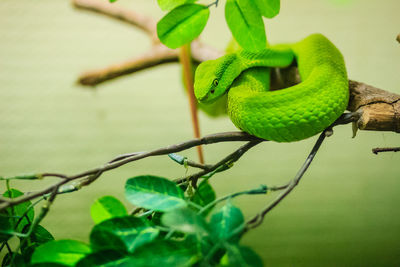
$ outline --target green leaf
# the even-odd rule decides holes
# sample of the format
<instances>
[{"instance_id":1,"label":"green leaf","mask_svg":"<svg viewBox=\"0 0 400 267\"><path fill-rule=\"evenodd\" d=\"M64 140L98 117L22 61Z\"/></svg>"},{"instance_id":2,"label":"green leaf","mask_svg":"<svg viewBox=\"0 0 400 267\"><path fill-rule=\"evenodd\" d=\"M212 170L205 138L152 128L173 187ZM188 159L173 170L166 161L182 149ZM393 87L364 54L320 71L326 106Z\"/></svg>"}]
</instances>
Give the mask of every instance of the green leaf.
<instances>
[{"instance_id":1,"label":"green leaf","mask_svg":"<svg viewBox=\"0 0 400 267\"><path fill-rule=\"evenodd\" d=\"M207 6L195 4L186 4L176 8L171 11L158 22L157 27L157 33L160 41L168 47L173 49L177 48L194 40L203 30L208 20L210 12Z\"/></svg>"},{"instance_id":2,"label":"green leaf","mask_svg":"<svg viewBox=\"0 0 400 267\"><path fill-rule=\"evenodd\" d=\"M163 224L161 222L161 218L163 214L162 212L154 212L152 216L151 221L154 225L159 225Z\"/></svg>"},{"instance_id":3,"label":"green leaf","mask_svg":"<svg viewBox=\"0 0 400 267\"><path fill-rule=\"evenodd\" d=\"M165 178L148 175L149 176L138 176L127 180L125 187L125 195L128 200L129 201L136 206L157 211L168 211L177 208L186 206L187 203L184 197L184 192L173 182Z\"/></svg>"},{"instance_id":4,"label":"green leaf","mask_svg":"<svg viewBox=\"0 0 400 267\"><path fill-rule=\"evenodd\" d=\"M46 230L43 226L39 225L37 225L34 230L31 234L29 238L31 243L43 244L54 240L54 238L51 233ZM31 225L26 225L23 230L23 231L21 232L26 233L28 232Z\"/></svg>"},{"instance_id":5,"label":"green leaf","mask_svg":"<svg viewBox=\"0 0 400 267\"><path fill-rule=\"evenodd\" d=\"M119 217L110 219L102 222L94 227L90 235L90 239L93 250L100 251L98 250L112 249L125 250L129 252L132 252L139 247L154 240L159 235L159 230L153 227L149 221L135 217L125 216L127 217Z\"/></svg>"},{"instance_id":6,"label":"green leaf","mask_svg":"<svg viewBox=\"0 0 400 267\"><path fill-rule=\"evenodd\" d=\"M7 234L7 232L12 232L13 230L12 226L11 219L6 211L2 210L4 211L0 211L0 242L6 241L12 236L11 234Z\"/></svg>"},{"instance_id":7,"label":"green leaf","mask_svg":"<svg viewBox=\"0 0 400 267\"><path fill-rule=\"evenodd\" d=\"M266 46L266 37L264 23L255 3L251 0L227 0L225 7L225 16L227 24L231 31L233 36L243 49L252 51L263 50Z\"/></svg>"},{"instance_id":8,"label":"green leaf","mask_svg":"<svg viewBox=\"0 0 400 267\"><path fill-rule=\"evenodd\" d=\"M24 260L23 256L21 254L17 254L14 256L14 253L8 253L4 256L1 267L10 266L12 257L15 256L14 257L13 264L12 266L22 267L27 266L27 265Z\"/></svg>"},{"instance_id":9,"label":"green leaf","mask_svg":"<svg viewBox=\"0 0 400 267\"><path fill-rule=\"evenodd\" d=\"M63 264L69 266L73 266L82 258L87 254L88 254L92 251L89 246L81 242L73 240L59 240L47 242L36 249L32 256L31 263L56 263Z\"/></svg>"},{"instance_id":10,"label":"green leaf","mask_svg":"<svg viewBox=\"0 0 400 267\"><path fill-rule=\"evenodd\" d=\"M171 229L180 231L186 233L194 234L194 233L202 235L208 235L209 231L210 231L208 226L204 218L191 209L187 208L182 208L178 209L175 209L171 211L164 214L161 219L163 224L170 227Z\"/></svg>"},{"instance_id":11,"label":"green leaf","mask_svg":"<svg viewBox=\"0 0 400 267\"><path fill-rule=\"evenodd\" d=\"M254 1L257 6L259 11L262 15L263 16L267 18L272 18L279 14L280 8L280 0L254 0Z\"/></svg>"},{"instance_id":12,"label":"green leaf","mask_svg":"<svg viewBox=\"0 0 400 267\"><path fill-rule=\"evenodd\" d=\"M116 2L118 0L109 0L110 3Z\"/></svg>"},{"instance_id":13,"label":"green leaf","mask_svg":"<svg viewBox=\"0 0 400 267\"><path fill-rule=\"evenodd\" d=\"M159 240L156 242L154 242L140 248L133 254L132 265L128 265L137 267L140 266L149 266L149 262L151 262L153 266L192 266L198 260L199 256L197 249L197 247L192 244L185 241L180 242L167 240Z\"/></svg>"},{"instance_id":14,"label":"green leaf","mask_svg":"<svg viewBox=\"0 0 400 267\"><path fill-rule=\"evenodd\" d=\"M226 246L227 252L225 255L221 260L221 266L240 267L262 267L263 265L262 259L251 249L243 246L228 245Z\"/></svg>"},{"instance_id":15,"label":"green leaf","mask_svg":"<svg viewBox=\"0 0 400 267\"><path fill-rule=\"evenodd\" d=\"M157 242L150 243L140 248L131 255L124 255L119 251L106 250L91 254L82 259L76 266L79 267L109 266L118 267L133 266L137 267L160 266L178 266L180 267L191 266L198 260L199 256L197 251L194 246L190 245L186 242L181 242L161 240L157 240Z\"/></svg>"},{"instance_id":16,"label":"green leaf","mask_svg":"<svg viewBox=\"0 0 400 267\"><path fill-rule=\"evenodd\" d=\"M192 198L192 202L193 202L203 207L209 204L215 200L216 199L216 195L213 189L207 180L205 180L201 182Z\"/></svg>"},{"instance_id":17,"label":"green leaf","mask_svg":"<svg viewBox=\"0 0 400 267\"><path fill-rule=\"evenodd\" d=\"M17 216L14 218L9 219L12 223L13 229L21 233L26 224L28 224L33 221L34 215L34 210L33 208L29 210L24 218L18 223L20 217L24 214L26 210L30 207L31 203L32 202L29 201L22 203L12 207L7 208L6 211L7 212L9 216ZM23 195L25 194L20 191L15 189L11 189L11 191L6 191L3 195L4 197L11 198L15 198Z\"/></svg>"},{"instance_id":18,"label":"green leaf","mask_svg":"<svg viewBox=\"0 0 400 267\"><path fill-rule=\"evenodd\" d=\"M197 0L157 0L159 7L164 11L168 11L173 9L181 5L189 3L193 3Z\"/></svg>"},{"instance_id":19,"label":"green leaf","mask_svg":"<svg viewBox=\"0 0 400 267\"><path fill-rule=\"evenodd\" d=\"M119 200L112 196L103 196L95 201L92 205L91 208L91 216L94 222L97 224L105 220L116 217L120 217L124 216L128 214L126 209L125 207Z\"/></svg>"},{"instance_id":20,"label":"green leaf","mask_svg":"<svg viewBox=\"0 0 400 267\"><path fill-rule=\"evenodd\" d=\"M244 217L240 209L236 207L229 202L222 207L219 211L212 215L210 222L210 225L212 225L213 235L220 240L224 240L234 242L238 242L240 237L241 231L234 233L235 231L239 230L242 226L244 222Z\"/></svg>"}]
</instances>

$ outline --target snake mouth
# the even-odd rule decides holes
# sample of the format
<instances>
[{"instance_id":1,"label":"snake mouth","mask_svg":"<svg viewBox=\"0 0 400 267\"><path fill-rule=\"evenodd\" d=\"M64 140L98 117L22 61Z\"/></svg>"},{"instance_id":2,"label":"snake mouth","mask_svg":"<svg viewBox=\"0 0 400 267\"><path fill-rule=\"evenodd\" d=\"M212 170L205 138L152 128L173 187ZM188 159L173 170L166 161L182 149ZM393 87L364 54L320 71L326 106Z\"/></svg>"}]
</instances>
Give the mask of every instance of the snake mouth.
<instances>
[{"instance_id":1,"label":"snake mouth","mask_svg":"<svg viewBox=\"0 0 400 267\"><path fill-rule=\"evenodd\" d=\"M208 96L210 95L207 94L199 98L198 99L199 102L207 102Z\"/></svg>"}]
</instances>

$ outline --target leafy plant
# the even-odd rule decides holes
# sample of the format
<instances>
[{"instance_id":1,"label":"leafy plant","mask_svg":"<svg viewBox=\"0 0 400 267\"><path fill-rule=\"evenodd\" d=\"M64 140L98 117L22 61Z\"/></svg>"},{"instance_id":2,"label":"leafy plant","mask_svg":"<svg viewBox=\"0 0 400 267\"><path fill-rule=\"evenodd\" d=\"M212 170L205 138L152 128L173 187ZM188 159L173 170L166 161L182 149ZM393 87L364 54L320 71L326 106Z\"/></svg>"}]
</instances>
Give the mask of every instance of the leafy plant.
<instances>
[{"instance_id":1,"label":"leafy plant","mask_svg":"<svg viewBox=\"0 0 400 267\"><path fill-rule=\"evenodd\" d=\"M232 204L230 198L216 199L214 190L205 179L191 197L173 182L166 178L148 175L134 177L127 180L125 187L125 198L137 207L134 213L128 215L124 206L118 199L110 196L103 197L95 201L91 208L91 215L96 224L91 231L89 245L73 240L54 240L48 232L42 227L37 227L35 234L30 236L30 240L34 243L41 243L29 257L33 265L56 264L60 266L124 266L128 264L136 266L191 266L195 264L200 266L215 265L219 264L223 266L262 266L260 258L249 248L241 246L239 242L245 225L244 217L240 209ZM210 219L206 216L220 201L228 200L225 204L213 211ZM263 186L256 193L266 194L266 190ZM22 249L21 257L25 259L27 251ZM155 219L161 215L161 220Z\"/></svg>"},{"instance_id":2,"label":"leafy plant","mask_svg":"<svg viewBox=\"0 0 400 267\"><path fill-rule=\"evenodd\" d=\"M242 236L250 229L259 225L266 214L294 189L309 166L323 141L332 129L327 129L320 136L300 170L292 180L282 186L270 187L262 185L258 188L236 192L219 198L210 183L210 178L219 173L230 169L241 156L254 146L264 141L244 133L232 133L212 135L156 150L123 155L114 159L98 168L74 175L51 173L18 176L0 179L5 181L7 187L0 202L0 250L7 250L1 266L217 266L263 266L262 260L251 248L244 246L240 243ZM201 169L197 173L173 180L151 175L143 175L130 178L125 183L125 199L135 207L130 213L123 203L113 196L104 196L96 200L91 207L90 213L95 224L89 235L89 244L74 240L55 240L51 233L40 224L57 196L61 194L74 192L92 183L105 172L134 161L156 155L167 155L173 160L187 169L191 167ZM234 51L240 48L252 51L263 49L267 44L263 17L272 18L280 12L280 0L225 0L225 18L235 40L227 50ZM217 0L206 5L198 4L196 0L157 0L161 10L168 12L157 24L157 33L161 42L170 48L185 48L201 34L209 19L211 8L217 7L220 1ZM227 141L247 141L247 143L215 164L209 165L193 162L184 157L173 153L201 145ZM264 194L284 190L277 198L259 213L247 220L239 207L234 204L234 198L243 195ZM26 194L10 186L11 180L38 180L47 177L58 177L60 181L48 188L33 194ZM353 118L347 113L336 124L351 122ZM34 209L39 203L44 203L36 214ZM13 238L19 241L15 247L10 245ZM189 72L192 72L195 66L189 66Z\"/></svg>"},{"instance_id":3,"label":"leafy plant","mask_svg":"<svg viewBox=\"0 0 400 267\"><path fill-rule=\"evenodd\" d=\"M243 49L255 51L265 48L266 44L266 37L264 23L262 17L272 18L278 14L280 9L280 0L227 0L225 6L225 15L226 21L233 36ZM177 1L166 0L166 1L159 0L158 3L162 10L170 10L168 14L166 15L158 22L157 29L158 36L162 43L171 48L176 48L195 40L203 30L208 20L210 11L208 10L213 6L218 6L218 0L208 5L193 4L194 0L190 1L181 0Z\"/></svg>"}]
</instances>

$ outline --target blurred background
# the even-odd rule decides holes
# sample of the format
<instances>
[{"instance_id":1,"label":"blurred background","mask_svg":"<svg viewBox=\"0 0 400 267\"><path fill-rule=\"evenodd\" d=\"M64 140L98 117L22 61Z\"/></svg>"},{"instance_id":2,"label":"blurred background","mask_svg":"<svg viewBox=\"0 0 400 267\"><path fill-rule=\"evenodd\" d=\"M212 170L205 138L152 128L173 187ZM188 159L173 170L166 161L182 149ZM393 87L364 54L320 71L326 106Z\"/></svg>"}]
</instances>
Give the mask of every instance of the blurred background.
<instances>
[{"instance_id":1,"label":"blurred background","mask_svg":"<svg viewBox=\"0 0 400 267\"><path fill-rule=\"evenodd\" d=\"M98 166L119 154L151 149L193 138L188 105L182 88L179 64L165 65L111 81L92 89L76 85L76 79L82 71L100 68L129 59L147 51L151 42L145 34L129 25L95 14L74 10L68 0L0 0L0 176L51 171L72 174ZM255 249L269 266L395 266L400 264L400 178L400 154L390 153L373 155L370 148L382 146L400 146L400 137L394 133L361 132L353 139L350 125L336 127L334 135L326 140L311 167L296 190L267 216L262 226L248 233L241 242ZM400 45L394 40L400 32L400 2L396 0L301 0L282 0L281 13L275 19L265 21L268 38L271 43L296 41L314 32L321 32L331 39L344 54L350 78L387 90L399 93ZM104 195L112 195L124 201L123 188L127 178L142 174L151 174L174 178L185 175L185 170L165 157L158 157L127 165L104 175L91 186L73 194L59 196L43 224L59 239L69 238L87 241L92 224L89 211L95 199ZM317 138L313 137L307 140L290 144L264 143L249 151L232 169L216 176L211 181L219 196L246 189L257 188L260 184L275 185L284 183L295 175ZM211 17L202 37L202 41L223 50L231 37L224 20L223 2L217 9L212 8ZM248 196L235 199L234 203L242 208L249 218L276 196L272 194L267 196ZM119 0L116 4L131 8L159 19L163 15L153 0ZM211 119L200 113L202 134L236 130L228 118ZM205 147L206 162L214 162L237 148L239 144L218 144ZM25 191L37 190L54 180L27 183L13 182L12 186ZM192 159L196 159L195 150L182 153Z\"/></svg>"}]
</instances>

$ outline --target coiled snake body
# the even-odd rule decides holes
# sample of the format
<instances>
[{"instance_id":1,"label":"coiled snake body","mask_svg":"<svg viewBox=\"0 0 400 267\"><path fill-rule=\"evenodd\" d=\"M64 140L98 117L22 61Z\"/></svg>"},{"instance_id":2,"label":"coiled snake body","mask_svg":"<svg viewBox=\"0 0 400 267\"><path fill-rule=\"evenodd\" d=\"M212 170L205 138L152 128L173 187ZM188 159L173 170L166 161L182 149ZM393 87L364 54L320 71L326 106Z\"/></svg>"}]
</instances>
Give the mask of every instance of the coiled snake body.
<instances>
[{"instance_id":1,"label":"coiled snake body","mask_svg":"<svg viewBox=\"0 0 400 267\"><path fill-rule=\"evenodd\" d=\"M255 136L265 139L280 142L288 142L301 140L312 136L322 131L335 121L343 112L347 106L349 98L348 81L344 61L340 52L327 38L320 34L313 34L301 41L292 45L282 45L270 47L258 52L241 51L229 54L215 60L206 61L200 64L195 75L195 95L199 102L211 102L228 92L227 112L232 121L238 128ZM289 88L269 92L269 67L285 67L290 65L296 59L300 76L302 82Z\"/></svg>"}]
</instances>

